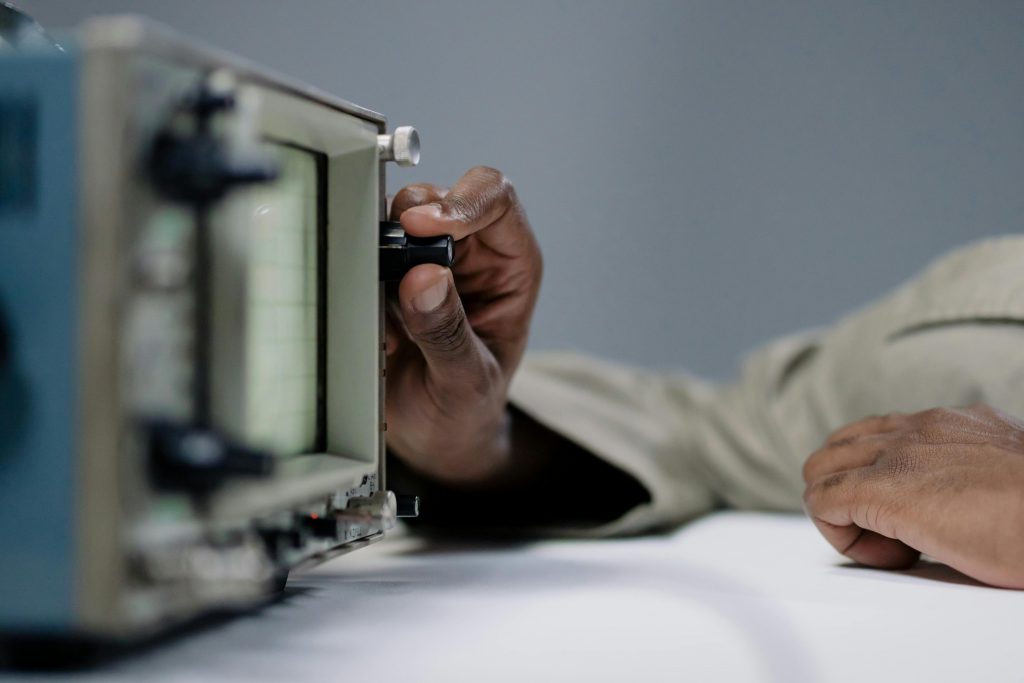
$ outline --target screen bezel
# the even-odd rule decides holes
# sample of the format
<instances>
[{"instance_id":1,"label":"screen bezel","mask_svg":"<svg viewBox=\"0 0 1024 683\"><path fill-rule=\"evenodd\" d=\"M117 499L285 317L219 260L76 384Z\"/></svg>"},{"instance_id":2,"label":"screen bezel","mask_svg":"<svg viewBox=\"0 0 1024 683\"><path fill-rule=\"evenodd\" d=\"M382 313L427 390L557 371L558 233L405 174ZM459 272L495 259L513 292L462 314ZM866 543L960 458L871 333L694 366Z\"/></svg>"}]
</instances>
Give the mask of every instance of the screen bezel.
<instances>
[{"instance_id":1,"label":"screen bezel","mask_svg":"<svg viewBox=\"0 0 1024 683\"><path fill-rule=\"evenodd\" d=\"M321 156L324 170L319 172L325 215L321 300L324 304L323 383L323 449L280 459L274 474L269 479L231 482L210 498L211 509L222 514L250 514L284 504L300 495L315 496L357 483L369 473L383 480L383 303L378 268L379 254L380 164L376 145L378 126L324 105L256 85L240 86L238 98L248 97L259 102L260 116L254 124L256 136L270 144L292 146ZM218 386L214 415L218 422L232 424L222 416L243 394L245 386L230 379L238 376L231 350L239 348L237 336L244 328L239 296L245 286L244 272L238 267L214 273L219 291L213 305L222 307L214 334L214 381ZM237 229L221 231L219 248L230 252L244 249L244 237ZM231 223L231 202L225 202L225 220Z\"/></svg>"}]
</instances>

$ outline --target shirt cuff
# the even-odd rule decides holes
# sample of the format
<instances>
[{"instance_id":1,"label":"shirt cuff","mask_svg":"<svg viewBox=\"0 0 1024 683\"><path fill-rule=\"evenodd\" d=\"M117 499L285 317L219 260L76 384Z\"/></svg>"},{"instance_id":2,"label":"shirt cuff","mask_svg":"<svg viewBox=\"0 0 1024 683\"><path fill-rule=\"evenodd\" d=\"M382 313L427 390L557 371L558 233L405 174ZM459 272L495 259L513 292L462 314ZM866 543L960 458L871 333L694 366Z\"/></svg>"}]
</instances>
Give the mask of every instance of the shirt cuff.
<instances>
[{"instance_id":1,"label":"shirt cuff","mask_svg":"<svg viewBox=\"0 0 1024 683\"><path fill-rule=\"evenodd\" d=\"M659 374L630 368L574 353L530 354L523 362L510 388L510 399L515 407L543 426L567 438L585 450L637 480L650 493L650 502L638 505L610 523L587 529L564 529L559 531L585 537L634 534L674 526L714 508L715 499L699 469L696 444L692 442L685 420L710 389L699 380L673 375L671 383Z\"/></svg>"}]
</instances>

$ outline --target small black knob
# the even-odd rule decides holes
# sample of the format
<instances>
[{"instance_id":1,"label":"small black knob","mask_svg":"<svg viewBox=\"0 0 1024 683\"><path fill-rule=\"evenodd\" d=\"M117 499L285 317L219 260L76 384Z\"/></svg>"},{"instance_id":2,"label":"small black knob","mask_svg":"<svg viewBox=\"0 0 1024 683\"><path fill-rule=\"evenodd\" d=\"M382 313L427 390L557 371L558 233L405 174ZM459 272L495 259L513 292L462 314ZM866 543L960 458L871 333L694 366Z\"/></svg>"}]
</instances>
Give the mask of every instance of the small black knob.
<instances>
[{"instance_id":1,"label":"small black knob","mask_svg":"<svg viewBox=\"0 0 1024 683\"><path fill-rule=\"evenodd\" d=\"M149 161L149 168L153 181L164 196L183 203L205 204L217 201L235 187L271 181L277 177L277 169L271 164L249 163L245 164L229 159L226 149L219 139L200 133L190 136L185 136L175 132L166 131L156 138Z\"/></svg>"},{"instance_id":2,"label":"small black knob","mask_svg":"<svg viewBox=\"0 0 1024 683\"><path fill-rule=\"evenodd\" d=\"M206 120L215 113L231 110L235 108L236 101L233 93L229 91L222 91L214 90L204 84L185 97L182 108L193 113L199 120Z\"/></svg>"},{"instance_id":3,"label":"small black knob","mask_svg":"<svg viewBox=\"0 0 1024 683\"><path fill-rule=\"evenodd\" d=\"M285 556L291 551L302 547L304 540L304 536L302 532L293 528L262 528L257 530L271 556L277 558Z\"/></svg>"},{"instance_id":4,"label":"small black knob","mask_svg":"<svg viewBox=\"0 0 1024 683\"><path fill-rule=\"evenodd\" d=\"M203 205L215 202L236 187L275 180L279 174L276 166L268 162L242 162L231 157L225 139L213 131L213 118L236 107L233 93L211 89L205 82L180 102L178 113L187 113L193 120L193 127L184 130L172 120L155 136L147 163L150 175L158 190L167 198L184 203Z\"/></svg>"},{"instance_id":5,"label":"small black knob","mask_svg":"<svg viewBox=\"0 0 1024 683\"><path fill-rule=\"evenodd\" d=\"M300 523L313 537L323 539L337 539L339 528L338 521L332 517L325 517L317 515L308 515L300 518Z\"/></svg>"},{"instance_id":6,"label":"small black knob","mask_svg":"<svg viewBox=\"0 0 1024 683\"><path fill-rule=\"evenodd\" d=\"M419 497L411 495L396 495L396 517L401 518L414 518L419 516Z\"/></svg>"},{"instance_id":7,"label":"small black knob","mask_svg":"<svg viewBox=\"0 0 1024 683\"><path fill-rule=\"evenodd\" d=\"M266 477L272 474L275 462L272 455L234 443L210 430L177 423L155 422L147 424L150 439L149 458L150 476L155 486L164 489L181 490L203 493L217 488L229 478L240 477Z\"/></svg>"},{"instance_id":8,"label":"small black knob","mask_svg":"<svg viewBox=\"0 0 1024 683\"><path fill-rule=\"evenodd\" d=\"M400 280L413 266L429 263L450 267L454 266L454 239L448 235L425 237L409 236L399 222L381 222L380 278L385 281Z\"/></svg>"}]
</instances>

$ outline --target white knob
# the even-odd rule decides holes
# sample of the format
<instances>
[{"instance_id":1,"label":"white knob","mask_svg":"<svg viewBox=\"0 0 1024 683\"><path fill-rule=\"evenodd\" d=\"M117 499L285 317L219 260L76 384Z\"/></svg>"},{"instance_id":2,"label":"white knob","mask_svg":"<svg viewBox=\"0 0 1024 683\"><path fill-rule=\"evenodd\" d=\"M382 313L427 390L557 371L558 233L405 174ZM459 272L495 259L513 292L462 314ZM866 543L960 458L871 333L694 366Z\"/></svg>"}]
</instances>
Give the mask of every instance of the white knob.
<instances>
[{"instance_id":1,"label":"white knob","mask_svg":"<svg viewBox=\"0 0 1024 683\"><path fill-rule=\"evenodd\" d=\"M378 135L378 152L381 161L393 161L404 167L415 166L419 163L420 153L420 143L417 131L412 126L401 126L396 128L391 135Z\"/></svg>"}]
</instances>

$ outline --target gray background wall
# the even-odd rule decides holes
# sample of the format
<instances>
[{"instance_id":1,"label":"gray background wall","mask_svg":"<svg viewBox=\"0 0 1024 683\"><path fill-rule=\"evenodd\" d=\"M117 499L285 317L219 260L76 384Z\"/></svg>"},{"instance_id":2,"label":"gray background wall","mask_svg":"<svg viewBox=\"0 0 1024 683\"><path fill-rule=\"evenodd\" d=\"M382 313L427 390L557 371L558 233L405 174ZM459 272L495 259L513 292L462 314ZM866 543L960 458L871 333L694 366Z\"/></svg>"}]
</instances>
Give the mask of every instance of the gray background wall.
<instances>
[{"instance_id":1,"label":"gray background wall","mask_svg":"<svg viewBox=\"0 0 1024 683\"><path fill-rule=\"evenodd\" d=\"M1024 228L1024 2L615 2L400 2L220 0L24 0L20 5L50 27L67 26L90 14L129 11L142 13L388 115L393 123L415 123L424 138L424 161L419 169L392 173L392 190L415 179L449 183L474 163L498 166L515 180L546 254L547 274L532 341L533 349L571 347L645 365L685 366L712 378L730 375L740 354L772 335L823 323L885 291L946 249L975 238Z\"/></svg>"}]
</instances>

